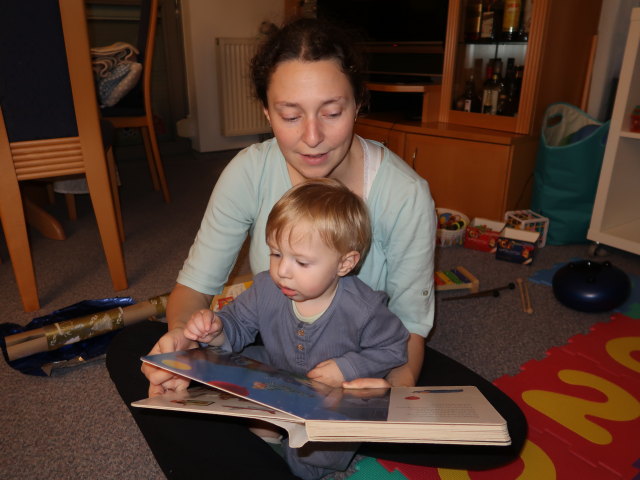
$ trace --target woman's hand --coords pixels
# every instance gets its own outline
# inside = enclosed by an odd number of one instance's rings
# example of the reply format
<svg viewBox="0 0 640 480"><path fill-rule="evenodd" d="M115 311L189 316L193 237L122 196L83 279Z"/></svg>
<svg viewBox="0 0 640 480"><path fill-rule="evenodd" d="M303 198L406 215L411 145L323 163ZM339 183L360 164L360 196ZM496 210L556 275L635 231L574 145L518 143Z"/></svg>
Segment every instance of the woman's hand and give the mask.
<svg viewBox="0 0 640 480"><path fill-rule="evenodd" d="M142 372L150 382L149 391L149 397L161 395L169 391L181 391L186 390L189 384L189 380L183 377L151 365L143 363L141 368ZM178 327L171 330L161 337L149 353L152 355L190 349L198 346L197 342L193 342L185 337L182 328Z"/></svg>
<svg viewBox="0 0 640 480"><path fill-rule="evenodd" d="M425 353L425 338L416 334L410 334L408 345L408 359L407 363L391 370L386 378L390 385L394 387L411 387L415 386L417 381L420 377Z"/></svg>
<svg viewBox="0 0 640 480"><path fill-rule="evenodd" d="M414 370L407 364L404 365L391 370L391 372L387 375L386 379L391 386L398 387L412 387L416 385L416 376Z"/></svg>
<svg viewBox="0 0 640 480"><path fill-rule="evenodd" d="M160 338L148 355L185 350L197 347L197 343L186 338L184 334L184 328L192 313L199 310L208 308L212 299L212 295L206 295L178 283L171 292L167 306L166 313L169 331ZM141 370L150 382L149 395L151 397L163 394L169 391L183 391L189 386L189 380L159 368L143 363Z"/></svg>
<svg viewBox="0 0 640 480"><path fill-rule="evenodd" d="M345 389L354 389L377 388L387 388L392 386L386 379L382 378L359 378L351 381L342 383L342 387Z"/></svg>
<svg viewBox="0 0 640 480"><path fill-rule="evenodd" d="M385 379L379 378L360 378L347 382L342 382L341 388L328 389L327 391L321 392L325 397L322 404L328 408L333 408L339 405L344 398L367 399L381 397L387 394L390 385Z"/></svg>

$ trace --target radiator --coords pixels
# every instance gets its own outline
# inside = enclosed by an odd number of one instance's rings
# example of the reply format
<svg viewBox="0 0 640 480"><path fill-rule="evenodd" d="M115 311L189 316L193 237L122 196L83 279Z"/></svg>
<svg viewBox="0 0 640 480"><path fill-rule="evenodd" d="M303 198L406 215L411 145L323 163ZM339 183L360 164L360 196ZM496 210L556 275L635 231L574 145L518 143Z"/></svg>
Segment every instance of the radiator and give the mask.
<svg viewBox="0 0 640 480"><path fill-rule="evenodd" d="M264 115L261 104L253 96L249 76L249 69L250 61L255 52L257 45L257 40L252 38L217 38L218 80L219 86L222 121L222 135L227 136L233 136L269 133L271 129Z"/></svg>

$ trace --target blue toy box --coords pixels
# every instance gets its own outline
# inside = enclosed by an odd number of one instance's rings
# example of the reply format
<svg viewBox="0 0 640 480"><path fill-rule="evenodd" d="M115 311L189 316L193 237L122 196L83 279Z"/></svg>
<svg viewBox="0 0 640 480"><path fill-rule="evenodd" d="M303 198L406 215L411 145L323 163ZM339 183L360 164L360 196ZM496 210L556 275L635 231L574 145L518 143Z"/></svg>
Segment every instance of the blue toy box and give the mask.
<svg viewBox="0 0 640 480"><path fill-rule="evenodd" d="M532 264L536 249L536 244L540 235L539 232L521 230L507 227L502 232L497 242L496 259L498 259L520 264L527 265Z"/></svg>

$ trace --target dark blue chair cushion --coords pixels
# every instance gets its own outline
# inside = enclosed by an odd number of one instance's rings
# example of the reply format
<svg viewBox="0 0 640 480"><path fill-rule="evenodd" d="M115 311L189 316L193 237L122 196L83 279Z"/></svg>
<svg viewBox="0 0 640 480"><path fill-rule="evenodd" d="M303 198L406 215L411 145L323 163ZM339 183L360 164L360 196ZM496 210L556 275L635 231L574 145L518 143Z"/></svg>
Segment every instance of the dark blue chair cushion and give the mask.
<svg viewBox="0 0 640 480"><path fill-rule="evenodd" d="M137 82L139 83L130 91L115 105L111 107L102 108L101 112L104 117L118 117L123 116L127 117L136 116L141 116L145 115L144 100L142 91L141 82Z"/></svg>
<svg viewBox="0 0 640 480"><path fill-rule="evenodd" d="M7 129L10 142L77 136L77 127L68 72L65 48L57 0L31 0L27 1L0 1L0 102Z"/></svg>
<svg viewBox="0 0 640 480"><path fill-rule="evenodd" d="M75 137L78 133L59 9L57 0L30 0L26 2L16 1L0 2L0 98L0 102L10 142L56 138ZM112 145L115 131L111 122L101 119L101 130L105 149Z"/></svg>

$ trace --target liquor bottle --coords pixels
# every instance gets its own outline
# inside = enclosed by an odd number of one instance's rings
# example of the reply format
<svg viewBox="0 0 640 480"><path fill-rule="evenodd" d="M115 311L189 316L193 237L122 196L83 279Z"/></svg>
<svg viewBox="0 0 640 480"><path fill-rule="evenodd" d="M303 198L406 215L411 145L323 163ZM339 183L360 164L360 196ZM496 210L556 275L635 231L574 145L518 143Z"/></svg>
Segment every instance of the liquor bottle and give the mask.
<svg viewBox="0 0 640 480"><path fill-rule="evenodd" d="M496 80L498 87L499 91L502 91L504 88L504 81L502 73L503 69L503 63L501 58L495 58L494 61L494 66L493 73L497 75Z"/></svg>
<svg viewBox="0 0 640 480"><path fill-rule="evenodd" d="M516 116L517 110L517 103L515 89L514 84L512 84L505 88L504 94L500 96L497 114L504 116Z"/></svg>
<svg viewBox="0 0 640 480"><path fill-rule="evenodd" d="M512 41L517 40L521 9L521 0L505 0L503 12L502 33L502 40L507 41Z"/></svg>
<svg viewBox="0 0 640 480"><path fill-rule="evenodd" d="M519 32L519 40L524 41L528 41L529 37L530 29L531 25L532 5L532 0L524 0L524 4L522 10Z"/></svg>
<svg viewBox="0 0 640 480"><path fill-rule="evenodd" d="M516 111L516 81L515 58L508 58L507 63L506 70L504 78L503 87L499 95L497 111L497 115L514 116Z"/></svg>
<svg viewBox="0 0 640 480"><path fill-rule="evenodd" d="M482 10L482 0L467 0L466 8L465 31L465 42L477 42L480 38L480 34Z"/></svg>
<svg viewBox="0 0 640 480"><path fill-rule="evenodd" d="M502 88L503 84L503 78L502 71L503 63L501 58L495 58L493 64L493 73L496 73L498 76L498 82Z"/></svg>
<svg viewBox="0 0 640 480"><path fill-rule="evenodd" d="M515 82L515 58L511 57L507 59L505 74L502 80L505 87L506 88L508 84Z"/></svg>
<svg viewBox="0 0 640 480"><path fill-rule="evenodd" d="M456 108L461 111L479 113L481 110L481 101L476 91L474 77L472 73L469 78L465 84L465 88L463 93L458 99L456 103Z"/></svg>
<svg viewBox="0 0 640 480"><path fill-rule="evenodd" d="M498 100L500 91L500 87L498 81L498 77L497 73L493 73L491 80L489 82L485 82L483 93L482 108L482 112L487 114L496 115L497 111Z"/></svg>
<svg viewBox="0 0 640 480"><path fill-rule="evenodd" d="M500 32L499 26L497 22L497 8L498 0L483 0L482 7L480 38L483 41L494 41L498 39Z"/></svg>
<svg viewBox="0 0 640 480"><path fill-rule="evenodd" d="M490 58L487 62L486 68L485 79L485 85L489 82L491 81L492 76L494 72L494 68L495 60L494 58Z"/></svg>
<svg viewBox="0 0 640 480"><path fill-rule="evenodd" d="M524 66L521 65L515 68L515 90L514 94L515 102L515 108L517 112L519 105L521 93L524 70Z"/></svg>

